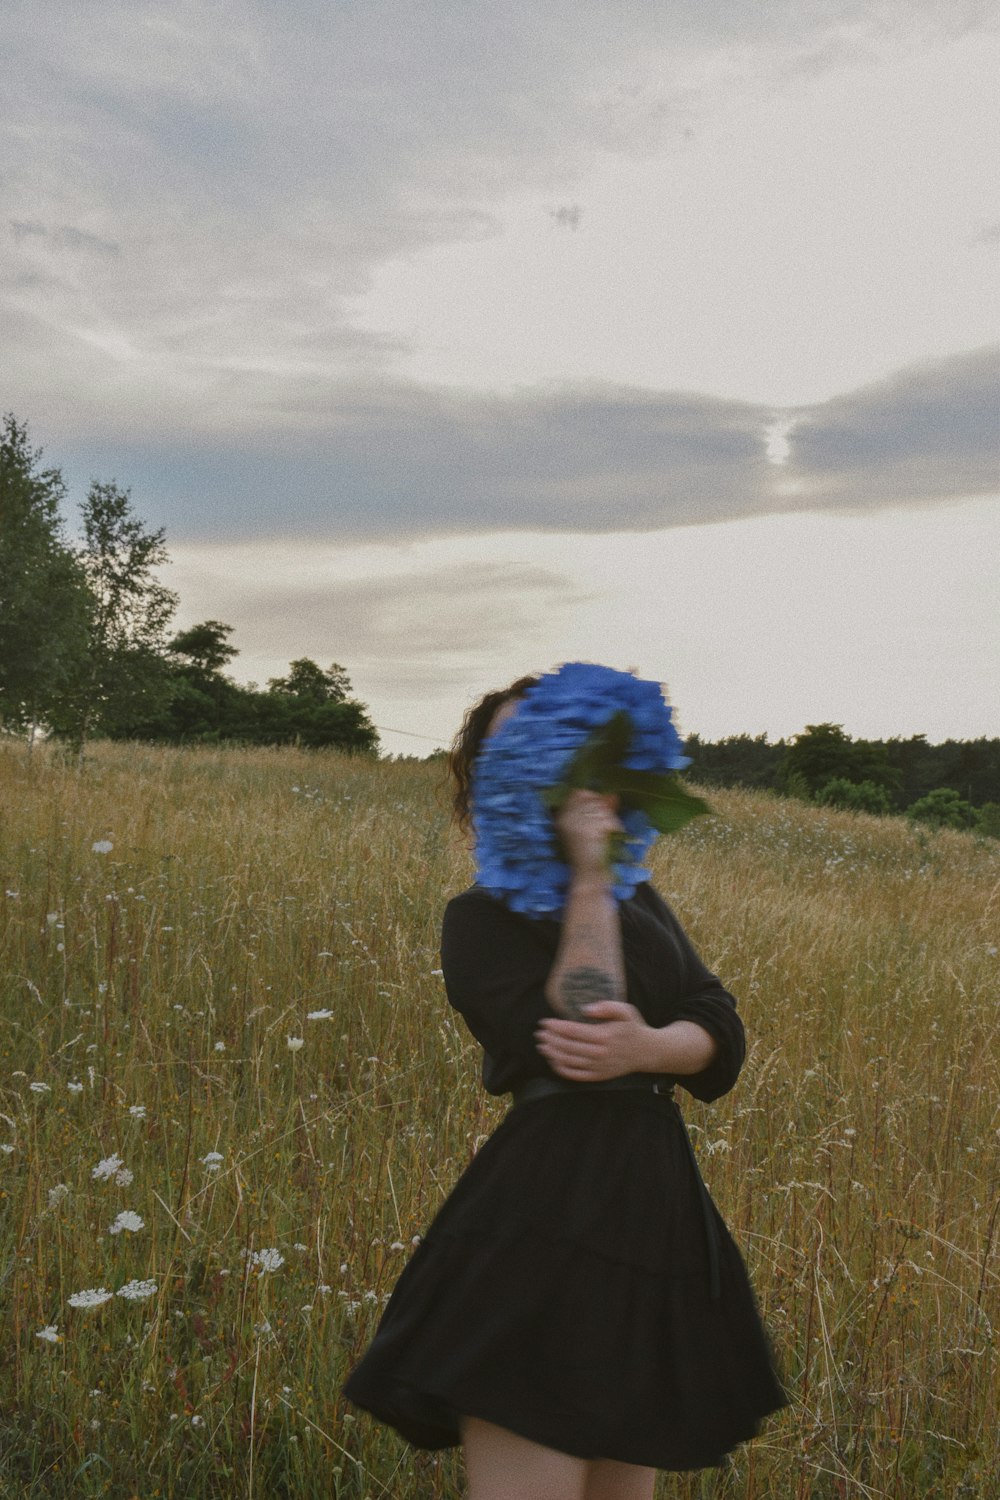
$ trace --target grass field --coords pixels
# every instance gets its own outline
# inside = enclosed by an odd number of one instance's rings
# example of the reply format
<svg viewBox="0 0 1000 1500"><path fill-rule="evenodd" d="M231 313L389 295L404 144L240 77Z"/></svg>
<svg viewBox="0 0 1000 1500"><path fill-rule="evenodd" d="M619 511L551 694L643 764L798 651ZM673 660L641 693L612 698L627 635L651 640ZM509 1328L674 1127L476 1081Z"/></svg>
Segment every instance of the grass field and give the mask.
<svg viewBox="0 0 1000 1500"><path fill-rule="evenodd" d="M504 1106L479 1090L477 1049L445 1005L436 946L442 902L470 879L469 855L449 829L439 767L280 751L173 751L97 745L79 774L46 751L0 745L0 1306L6 1355L0 1367L0 1496L457 1498L462 1482L457 1457L415 1454L384 1429L345 1413L338 1392L415 1240ZM794 1403L724 1470L663 1480L663 1496L801 1499L996 1500L1000 1493L997 1216L1000 1205L1000 844L743 793L714 794L717 815L658 845L654 873L706 958L740 999L752 1046L738 1089L711 1108L682 1099L706 1180L746 1255Z"/></svg>

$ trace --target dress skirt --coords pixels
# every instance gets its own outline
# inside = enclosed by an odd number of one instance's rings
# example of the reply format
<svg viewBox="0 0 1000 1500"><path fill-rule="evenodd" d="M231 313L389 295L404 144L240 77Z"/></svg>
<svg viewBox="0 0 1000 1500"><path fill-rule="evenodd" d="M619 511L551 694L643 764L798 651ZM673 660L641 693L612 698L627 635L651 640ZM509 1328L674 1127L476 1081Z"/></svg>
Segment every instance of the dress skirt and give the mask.
<svg viewBox="0 0 1000 1500"><path fill-rule="evenodd" d="M436 1449L458 1444L460 1415L479 1417L551 1448L585 1459L605 1458L672 1471L716 1465L733 1446L756 1435L762 1417L786 1404L742 1259L701 1182L677 1106L669 1096L625 1090L556 1094L517 1105L477 1153L404 1269L369 1348L346 1382L345 1395L421 1448Z"/></svg>

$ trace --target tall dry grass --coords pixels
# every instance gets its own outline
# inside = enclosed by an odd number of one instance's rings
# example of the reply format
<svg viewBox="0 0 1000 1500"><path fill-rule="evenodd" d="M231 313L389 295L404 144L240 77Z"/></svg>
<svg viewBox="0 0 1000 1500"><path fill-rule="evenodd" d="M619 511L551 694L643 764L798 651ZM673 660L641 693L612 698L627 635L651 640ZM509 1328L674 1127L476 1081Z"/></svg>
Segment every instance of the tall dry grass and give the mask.
<svg viewBox="0 0 1000 1500"><path fill-rule="evenodd" d="M176 751L98 746L79 775L51 754L0 749L0 1018L0 1301L7 1357L0 1369L0 1491L2 1495L451 1497L462 1493L457 1457L414 1454L386 1430L345 1412L338 1391L415 1239L504 1106L480 1093L476 1048L447 1010L438 974L437 930L444 898L469 880L469 858L450 831L436 767L283 751ZM997 1354L1000 957L1000 845L743 793L717 794L717 814L658 846L655 876L706 957L741 999L752 1050L737 1091L712 1107L685 1106L705 1175L748 1260L794 1403L723 1470L663 1480L663 1495L779 1500L874 1497L995 1500L1000 1493ZM111 1294L97 1306L70 1305L83 1291Z"/></svg>

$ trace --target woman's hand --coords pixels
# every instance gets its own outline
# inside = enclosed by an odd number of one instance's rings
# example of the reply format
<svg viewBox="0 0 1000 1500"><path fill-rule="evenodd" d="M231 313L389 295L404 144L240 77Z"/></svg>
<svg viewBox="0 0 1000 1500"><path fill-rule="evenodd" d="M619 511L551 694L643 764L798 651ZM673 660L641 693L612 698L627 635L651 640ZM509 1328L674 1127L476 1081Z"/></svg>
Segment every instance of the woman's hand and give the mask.
<svg viewBox="0 0 1000 1500"><path fill-rule="evenodd" d="M594 874L607 878L610 869L609 844L612 833L623 831L617 815L617 798L584 789L575 789L570 793L555 819L568 862L576 875Z"/></svg>
<svg viewBox="0 0 1000 1500"><path fill-rule="evenodd" d="M625 1002L608 1000L595 1002L587 1007L587 1020L583 1022L543 1017L535 1033L538 1050L558 1076L575 1081L602 1081L634 1072L659 1071L655 1050L656 1032L649 1026L635 1007Z"/></svg>

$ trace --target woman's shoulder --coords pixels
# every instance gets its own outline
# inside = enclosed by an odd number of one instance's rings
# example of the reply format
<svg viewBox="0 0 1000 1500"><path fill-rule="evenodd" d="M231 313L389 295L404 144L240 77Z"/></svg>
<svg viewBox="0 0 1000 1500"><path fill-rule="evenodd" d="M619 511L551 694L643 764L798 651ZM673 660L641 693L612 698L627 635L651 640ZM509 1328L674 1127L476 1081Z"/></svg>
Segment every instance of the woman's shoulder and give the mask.
<svg viewBox="0 0 1000 1500"><path fill-rule="evenodd" d="M624 905L627 909L652 915L667 925L674 926L678 920L669 905L651 883L644 882L637 886L633 894Z"/></svg>

